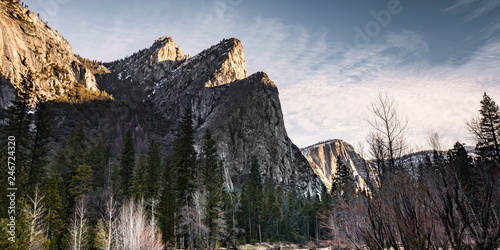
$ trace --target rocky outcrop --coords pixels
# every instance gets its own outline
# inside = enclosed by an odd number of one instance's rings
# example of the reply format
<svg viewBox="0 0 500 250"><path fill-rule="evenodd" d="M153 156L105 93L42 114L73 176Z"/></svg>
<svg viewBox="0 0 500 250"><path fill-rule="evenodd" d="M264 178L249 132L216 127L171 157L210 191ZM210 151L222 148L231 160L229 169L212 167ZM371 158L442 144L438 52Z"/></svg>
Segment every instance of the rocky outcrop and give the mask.
<svg viewBox="0 0 500 250"><path fill-rule="evenodd" d="M49 100L54 99L62 95L68 90L72 88L75 83L80 83L90 90L97 90L96 80L90 70L82 66L81 62L73 53L71 46L64 38L42 21L32 12L15 2L7 1L0 1L0 72L2 76L16 88L25 76L31 72L34 76L36 92L36 98L44 97ZM5 103L9 103L5 100L0 100L0 109L6 108Z"/></svg>
<svg viewBox="0 0 500 250"><path fill-rule="evenodd" d="M201 52L183 63L171 73L171 75L156 85L150 98L156 105L159 112L163 114L167 119L176 120L187 105L192 105L194 109L195 126L196 126L205 119L212 111L221 94L216 91L207 91L206 88L225 85L234 81L246 78L248 75L244 58L243 49L240 41L233 38L231 39L226 39L208 49Z"/></svg>
<svg viewBox="0 0 500 250"><path fill-rule="evenodd" d="M153 82L158 82L166 77L175 68L187 58L182 52L181 47L177 46L171 37L161 37L149 48L137 52L130 56L120 60L107 64L108 69L116 73L119 80L131 79L129 80L136 85L141 85L145 84L149 87Z"/></svg>
<svg viewBox="0 0 500 250"><path fill-rule="evenodd" d="M374 166L369 162L363 159L355 150L351 145L341 140L331 140L329 141L323 142L301 149L302 153L306 157L315 173L328 188L331 188L332 175L336 174L337 157L340 156L343 163L349 168L353 178L357 185L358 189L368 190L372 187L378 186L378 181Z"/></svg>
<svg viewBox="0 0 500 250"><path fill-rule="evenodd" d="M285 129L277 88L264 72L258 72L245 79L233 82L229 85L220 86L207 90L221 93L216 106L197 130L197 134L200 139L207 129L211 131L217 143L218 153L223 161L229 180L237 186L241 186L247 178L252 160L257 159L262 177L271 179L276 185L280 185L288 190L293 187L304 196L313 196L319 192L322 184L314 174L308 163L300 153L299 149L292 143ZM197 110L197 106L192 107Z"/></svg>

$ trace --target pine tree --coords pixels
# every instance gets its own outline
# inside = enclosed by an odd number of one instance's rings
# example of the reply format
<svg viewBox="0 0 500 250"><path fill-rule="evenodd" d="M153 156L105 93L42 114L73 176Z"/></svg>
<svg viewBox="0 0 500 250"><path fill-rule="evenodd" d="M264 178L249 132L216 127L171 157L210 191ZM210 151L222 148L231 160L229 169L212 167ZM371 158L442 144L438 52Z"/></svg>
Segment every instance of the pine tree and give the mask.
<svg viewBox="0 0 500 250"><path fill-rule="evenodd" d="M194 148L194 132L192 122L191 109L186 109L184 115L178 125L177 132L174 142L172 158L173 157L175 173L175 189L177 197L178 208L180 208L191 203L195 188L196 178L195 168L196 166L196 152Z"/></svg>
<svg viewBox="0 0 500 250"><path fill-rule="evenodd" d="M345 182L348 176L348 171L347 166L343 163L340 154L337 158L336 163L337 163L336 167L336 171L335 175L332 175L331 195L334 197L339 197L342 195L344 188Z"/></svg>
<svg viewBox="0 0 500 250"><path fill-rule="evenodd" d="M273 187L270 179L266 179L264 186L264 196L265 198L263 208L264 227L263 234L269 241L275 236L279 235L278 224L279 226L279 220L281 216L280 211L275 193L275 191Z"/></svg>
<svg viewBox="0 0 500 250"><path fill-rule="evenodd" d="M159 209L159 226L162 232L163 240L167 245L174 246L175 244L176 224L175 220L176 206L173 178L173 168L171 160L171 157L166 157L164 165L164 169L163 180L162 182L163 186L160 198Z"/></svg>
<svg viewBox="0 0 500 250"><path fill-rule="evenodd" d="M145 177L146 164L146 160L144 155L139 155L139 159L135 165L132 178L130 187L129 188L129 193L132 198L136 201L140 201L139 200L144 198L145 188L146 184Z"/></svg>
<svg viewBox="0 0 500 250"><path fill-rule="evenodd" d="M83 124L79 124L79 127L73 128L71 132L70 137L67 143L68 152L67 153L67 157L69 161L75 168L80 165L86 163L85 160L86 153L88 152L87 137ZM74 171L72 174L73 175Z"/></svg>
<svg viewBox="0 0 500 250"><path fill-rule="evenodd" d="M131 130L127 130L124 137L124 142L121 150L120 163L119 168L121 180L121 189L126 197L130 196L129 195L129 189L131 184L134 166L135 166L135 147L133 138Z"/></svg>
<svg viewBox="0 0 500 250"><path fill-rule="evenodd" d="M452 169L454 169L457 174L458 179L460 183L464 190L468 191L476 184L474 179L477 174L474 168L474 164L472 164L472 159L468 155L466 150L462 144L458 142L456 142L453 149L448 152L448 158L451 165Z"/></svg>
<svg viewBox="0 0 500 250"><path fill-rule="evenodd" d="M491 152L489 155L495 156L496 158L500 158L499 140L498 136L500 135L500 114L498 105L484 92L483 98L481 102L481 107L480 112L481 116L480 125L480 129L483 136L484 140L479 142L478 147L481 148L486 149L486 151Z"/></svg>
<svg viewBox="0 0 500 250"><path fill-rule="evenodd" d="M262 212L263 203L262 184L259 168L260 168L256 159L255 158L252 162L250 169L250 174L243 188L241 196L241 216L244 222L245 229L248 242L260 241L262 236L261 232Z"/></svg>
<svg viewBox="0 0 500 250"><path fill-rule="evenodd" d="M193 203L193 196L195 192L197 180L196 175L196 152L194 148L194 134L191 110L187 108L184 115L179 122L176 135L173 144L173 151L172 156L173 166L174 188L176 203L176 225L180 226L179 222L183 220L181 211L183 207L191 207ZM181 246L191 240L187 233L178 234L178 242ZM186 230L178 230L177 233L182 232L187 232Z"/></svg>
<svg viewBox="0 0 500 250"><path fill-rule="evenodd" d="M49 152L50 130L50 120L48 114L48 110L46 102L45 103L43 100L38 102L37 107L35 114L35 129L33 135L33 141L31 151L30 159L28 183L28 187L33 187L40 182L46 167L49 162L48 157Z"/></svg>
<svg viewBox="0 0 500 250"><path fill-rule="evenodd" d="M147 162L144 174L144 197L146 201L147 201L155 197L157 197L159 188L159 179L161 167L161 163L160 146L153 140L150 145L148 150L147 157Z"/></svg>
<svg viewBox="0 0 500 250"><path fill-rule="evenodd" d="M65 227L66 213L64 207L63 196L60 189L61 182L55 173L52 173L47 182L45 200L47 208L47 227L49 242L49 249L59 249L62 245L62 240L63 232Z"/></svg>
<svg viewBox="0 0 500 250"><path fill-rule="evenodd" d="M337 158L336 174L332 176L332 181L331 196L338 198L342 198L347 201L355 195L356 189L349 170L345 163L342 160L340 154Z"/></svg>
<svg viewBox="0 0 500 250"><path fill-rule="evenodd" d="M92 190L93 186L93 172L91 166L90 166L86 164L82 164L84 165L79 165L76 170L71 182L69 191L75 201L85 196Z"/></svg>
<svg viewBox="0 0 500 250"><path fill-rule="evenodd" d="M24 186L28 183L29 171L27 171L27 167L29 164L30 152L32 140L30 130L30 126L32 119L28 112L30 108L30 102L34 96L34 91L33 75L31 71L22 80L17 91L17 99L12 102L12 104L7 111L7 117L5 125L2 132L2 146L7 145L8 137L16 138L12 141L16 144L12 145L14 149L9 152L15 152L15 159L16 171L14 177L15 177L17 186ZM23 195L28 188L19 189L18 195Z"/></svg>
<svg viewBox="0 0 500 250"><path fill-rule="evenodd" d="M210 248L218 248L220 237L222 230L221 220L222 218L222 211L223 179L221 164L217 160L217 154L215 144L209 131L206 131L204 141L203 149L202 153L204 169L203 172L203 185L207 194L207 213L205 221L209 231L209 236Z"/></svg>
<svg viewBox="0 0 500 250"><path fill-rule="evenodd" d="M94 177L93 177L96 189L102 189L106 186L110 184L108 178L108 164L111 156L111 152L109 147L106 143L104 136L102 133L98 136L96 144L90 150L88 162L92 168L94 172Z"/></svg>

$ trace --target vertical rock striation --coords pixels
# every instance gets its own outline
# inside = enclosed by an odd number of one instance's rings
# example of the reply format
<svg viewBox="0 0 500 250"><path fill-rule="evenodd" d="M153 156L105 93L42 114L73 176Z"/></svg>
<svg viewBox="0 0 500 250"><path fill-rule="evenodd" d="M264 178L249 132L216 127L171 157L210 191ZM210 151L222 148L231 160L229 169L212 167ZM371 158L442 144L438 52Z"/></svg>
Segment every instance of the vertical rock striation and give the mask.
<svg viewBox="0 0 500 250"><path fill-rule="evenodd" d="M328 188L331 188L332 175L336 174L337 157L341 155L341 159L346 165L349 168L353 178L357 185L358 189L366 190L378 185L378 181L376 175L374 167L360 156L351 145L341 140L334 139L329 141L323 142L301 149L302 153L306 157L315 173Z"/></svg>

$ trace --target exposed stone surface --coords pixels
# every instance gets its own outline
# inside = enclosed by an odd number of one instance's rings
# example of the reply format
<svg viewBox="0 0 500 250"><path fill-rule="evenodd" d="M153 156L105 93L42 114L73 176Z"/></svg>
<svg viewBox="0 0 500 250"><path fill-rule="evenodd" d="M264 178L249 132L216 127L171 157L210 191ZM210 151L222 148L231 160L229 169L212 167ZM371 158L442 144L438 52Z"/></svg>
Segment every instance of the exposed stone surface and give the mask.
<svg viewBox="0 0 500 250"><path fill-rule="evenodd" d="M248 176L251 162L254 158L258 161L262 177L270 178L276 185L280 185L286 189L294 187L304 196L311 196L319 192L322 185L299 150L291 141L286 132L277 89L274 84L264 72L258 72L245 79L233 82L231 84L208 89L205 91L222 92L213 110L203 123L197 128L197 137L201 138L207 128L211 131L217 143L218 153L223 161L227 175L236 186L241 186ZM198 106L194 105L193 110L199 111Z"/></svg>
<svg viewBox="0 0 500 250"><path fill-rule="evenodd" d="M336 139L320 143L301 149L302 152L306 157L315 173L319 176L322 182L330 189L331 187L332 175L336 174L337 158L340 154L342 160L350 170L350 171L359 189L364 189L369 188L368 182L372 186L377 186L378 181L376 176L375 170L372 164L362 158L351 145L341 140Z"/></svg>
<svg viewBox="0 0 500 250"><path fill-rule="evenodd" d="M115 72L120 80L129 79L134 83L141 85L159 81L166 77L175 68L186 59L186 57L179 46L178 47L171 37L161 37L149 48L141 50L126 58L107 64L109 69Z"/></svg>
<svg viewBox="0 0 500 250"><path fill-rule="evenodd" d="M179 46L178 47L171 37L161 37L153 43L153 45L149 48L141 50L126 58L105 64L110 71L110 73L96 76L100 86L121 101L133 105L143 102L152 91L154 86L167 77L171 75L173 70L186 60L186 57Z"/></svg>
<svg viewBox="0 0 500 250"><path fill-rule="evenodd" d="M49 100L56 98L60 96L73 87L74 83L78 82L84 85L88 90L97 90L96 80L90 70L84 67L78 58L74 55L71 47L67 41L60 35L43 22L32 12L18 4L8 1L0 1L0 74L16 88L30 70L34 75L37 98L44 97ZM5 109L7 101L4 99L0 101L0 109Z"/></svg>

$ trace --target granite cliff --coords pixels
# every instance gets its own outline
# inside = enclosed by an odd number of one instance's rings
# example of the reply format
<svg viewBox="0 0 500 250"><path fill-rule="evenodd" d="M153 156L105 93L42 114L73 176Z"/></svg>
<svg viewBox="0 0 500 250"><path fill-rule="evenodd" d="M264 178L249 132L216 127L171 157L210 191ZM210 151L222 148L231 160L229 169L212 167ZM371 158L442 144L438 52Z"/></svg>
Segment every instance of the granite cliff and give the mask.
<svg viewBox="0 0 500 250"><path fill-rule="evenodd" d="M2 78L0 88L0 110L4 110L15 97L15 89L19 87L21 80L29 74L33 74L35 83L35 99L43 98L50 100L60 97L78 83L82 84L87 89L93 91L98 90L95 78L90 69L84 66L80 59L74 54L71 46L63 37L45 23L34 13L17 3L10 1L0 1L0 74Z"/></svg>

